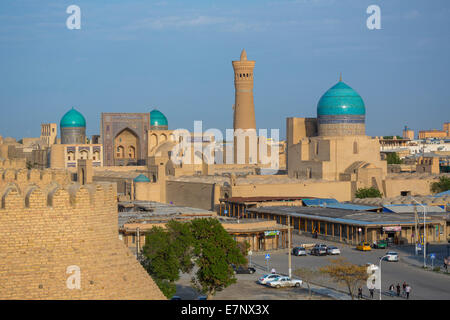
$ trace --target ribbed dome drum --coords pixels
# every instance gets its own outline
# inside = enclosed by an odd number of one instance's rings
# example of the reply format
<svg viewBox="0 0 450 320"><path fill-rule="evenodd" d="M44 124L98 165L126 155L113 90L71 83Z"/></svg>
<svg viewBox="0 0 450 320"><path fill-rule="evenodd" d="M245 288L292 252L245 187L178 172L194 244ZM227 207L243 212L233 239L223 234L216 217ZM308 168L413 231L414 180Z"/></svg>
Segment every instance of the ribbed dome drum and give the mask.
<svg viewBox="0 0 450 320"><path fill-rule="evenodd" d="M364 102L359 94L349 86L340 80L339 82L327 91L320 99L317 106L317 114L319 135L324 136L360 135L365 135L365 106Z"/></svg>

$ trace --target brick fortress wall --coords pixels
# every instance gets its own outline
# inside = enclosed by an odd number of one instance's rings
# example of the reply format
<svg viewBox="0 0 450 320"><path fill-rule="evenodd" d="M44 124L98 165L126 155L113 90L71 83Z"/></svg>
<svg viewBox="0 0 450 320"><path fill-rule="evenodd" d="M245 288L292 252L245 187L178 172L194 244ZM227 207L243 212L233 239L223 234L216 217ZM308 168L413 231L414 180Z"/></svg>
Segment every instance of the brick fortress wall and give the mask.
<svg viewBox="0 0 450 320"><path fill-rule="evenodd" d="M1 199L0 212L0 299L165 299L157 286L131 253L118 238L118 223L116 189L115 184L105 183L82 185L70 183L57 173L21 170L17 171L6 169L0 175L0 195ZM67 286L68 278L73 279L74 272L67 267L74 266L79 268L80 288L71 288L75 282L69 281L72 285Z"/></svg>

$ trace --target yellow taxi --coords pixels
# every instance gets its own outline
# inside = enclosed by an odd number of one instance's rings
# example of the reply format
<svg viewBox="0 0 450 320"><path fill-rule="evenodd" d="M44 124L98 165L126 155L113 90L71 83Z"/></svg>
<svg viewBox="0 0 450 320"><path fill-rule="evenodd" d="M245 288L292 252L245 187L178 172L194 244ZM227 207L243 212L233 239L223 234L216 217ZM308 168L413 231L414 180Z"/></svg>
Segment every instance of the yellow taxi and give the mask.
<svg viewBox="0 0 450 320"><path fill-rule="evenodd" d="M371 245L367 242L363 242L359 244L356 248L357 250L364 251L371 251Z"/></svg>

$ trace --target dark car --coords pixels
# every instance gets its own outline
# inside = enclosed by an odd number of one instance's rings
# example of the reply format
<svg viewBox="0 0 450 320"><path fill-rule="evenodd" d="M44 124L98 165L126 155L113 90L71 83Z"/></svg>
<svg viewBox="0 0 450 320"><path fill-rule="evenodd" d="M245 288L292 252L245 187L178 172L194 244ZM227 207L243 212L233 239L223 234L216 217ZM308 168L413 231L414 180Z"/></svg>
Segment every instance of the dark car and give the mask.
<svg viewBox="0 0 450 320"><path fill-rule="evenodd" d="M232 266L235 274L252 274L256 272L256 269L252 267L248 267L246 268L242 266L235 267L237 266L233 265Z"/></svg>
<svg viewBox="0 0 450 320"><path fill-rule="evenodd" d="M292 251L292 254L295 256L305 256L307 255L306 250L304 247L294 247Z"/></svg>
<svg viewBox="0 0 450 320"><path fill-rule="evenodd" d="M321 245L315 245L311 250L311 255L319 255L317 256L327 255L327 246L323 244L319 244Z"/></svg>

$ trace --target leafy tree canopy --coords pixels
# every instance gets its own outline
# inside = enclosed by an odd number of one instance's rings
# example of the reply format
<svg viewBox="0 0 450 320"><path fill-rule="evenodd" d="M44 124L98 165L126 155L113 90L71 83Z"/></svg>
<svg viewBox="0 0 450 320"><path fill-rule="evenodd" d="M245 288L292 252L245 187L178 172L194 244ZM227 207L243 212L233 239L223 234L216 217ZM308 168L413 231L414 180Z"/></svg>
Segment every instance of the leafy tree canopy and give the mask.
<svg viewBox="0 0 450 320"><path fill-rule="evenodd" d="M444 192L450 190L450 178L445 176L441 176L438 182L433 182L431 185L431 191L434 193L439 193Z"/></svg>
<svg viewBox="0 0 450 320"><path fill-rule="evenodd" d="M372 187L368 188L361 188L356 191L355 196L357 198L363 199L366 198L381 198L382 196L381 192L376 188Z"/></svg>
<svg viewBox="0 0 450 320"><path fill-rule="evenodd" d="M197 289L203 293L212 294L228 286L236 281L231 264L242 265L247 263L245 256L248 250L248 244L238 245L226 231L217 219L196 219L190 222L183 222L171 221L166 224L166 229L155 227L150 230L146 237L146 243L143 249L143 258L141 262L164 294L170 299L176 291L175 281L179 279L180 272L192 272L195 260L198 269L192 282Z"/></svg>
<svg viewBox="0 0 450 320"><path fill-rule="evenodd" d="M397 153L395 152L391 152L393 153L388 153L386 159L388 164L402 164L403 162L399 157Z"/></svg>

